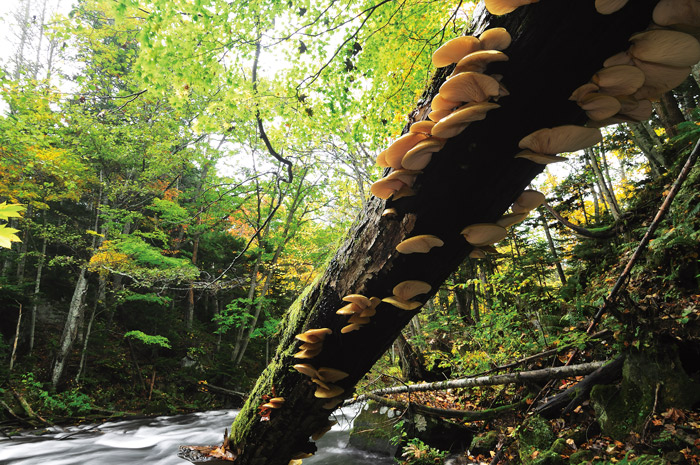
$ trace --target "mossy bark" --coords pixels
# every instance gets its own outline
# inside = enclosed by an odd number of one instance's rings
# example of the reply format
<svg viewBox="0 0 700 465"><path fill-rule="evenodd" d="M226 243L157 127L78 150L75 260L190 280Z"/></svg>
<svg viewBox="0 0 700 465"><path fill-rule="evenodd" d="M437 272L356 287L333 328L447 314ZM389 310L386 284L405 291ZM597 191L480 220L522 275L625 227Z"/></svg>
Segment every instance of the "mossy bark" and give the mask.
<svg viewBox="0 0 700 465"><path fill-rule="evenodd" d="M636 0L614 15L598 15L591 0L543 0L510 14L496 18L481 12L473 29L476 34L488 27L506 27L514 41L506 51L511 61L492 64L489 73L503 75L502 83L511 94L499 100L501 108L491 111L485 121L476 122L448 142L416 180L416 195L395 201L371 199L320 279L297 301L285 319L279 346L270 366L264 371L232 427L230 439L239 464L284 465L298 452L315 450L308 436L326 424L329 410L322 408L326 400L314 398L315 384L292 368L295 363L308 362L317 367L334 367L349 373L349 377L337 383L345 390L342 397L351 396L355 385L385 351L418 310L404 311L382 303L372 321L358 331L340 334L348 319L335 314L344 295L355 293L382 298L392 295L392 288L406 279L429 282L433 291L417 298L424 303L473 249L459 233L467 224L495 222L544 166L513 157L519 152L518 143L523 137L541 128L586 123L586 114L568 98L572 91L590 79L606 58L627 49L629 36L648 27L655 0ZM299 347L293 336L311 328L330 327L334 332L325 340L321 354L311 360L297 360L293 356ZM446 243L427 254L400 255L394 249L405 238L421 234L435 234ZM410 121L422 120L430 111L430 101L451 71L450 67L437 71L410 117ZM284 407L272 411L268 422L257 413L265 395L271 395L285 397ZM381 217L385 207L396 207L396 217Z"/></svg>

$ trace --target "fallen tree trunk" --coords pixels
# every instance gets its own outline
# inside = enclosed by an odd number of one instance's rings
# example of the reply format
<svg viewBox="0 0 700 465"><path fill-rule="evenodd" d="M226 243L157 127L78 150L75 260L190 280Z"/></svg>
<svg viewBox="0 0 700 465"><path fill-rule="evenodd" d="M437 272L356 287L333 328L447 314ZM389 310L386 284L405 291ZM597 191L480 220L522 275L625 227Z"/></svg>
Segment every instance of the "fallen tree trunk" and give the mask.
<svg viewBox="0 0 700 465"><path fill-rule="evenodd" d="M411 402L402 402L375 395L368 394L367 398L390 407L403 410L412 409L416 412L429 416L435 416L445 418L458 418L464 421L481 421L494 419L506 413L523 408L527 405L527 398L513 404L496 407L490 409L478 411L453 409L442 409Z"/></svg>
<svg viewBox="0 0 700 465"><path fill-rule="evenodd" d="M308 288L287 313L283 321L278 349L269 366L264 370L233 425L229 438L231 457L243 465L286 465L290 459L317 450L308 437L328 424L329 401L314 396L318 386L293 368L294 364L309 362L316 368L333 367L349 375L336 383L344 391L331 402L338 403L351 395L355 385L391 345L398 334L420 309L405 311L382 302L370 322L357 331L344 334L339 330L347 324L346 318L336 314L348 293L383 298L392 296L395 285L409 279L427 282L432 290L416 298L424 304L473 249L460 233L466 225L495 222L545 166L514 156L520 152L519 141L536 130L571 124L582 125L587 121L586 113L568 97L576 88L590 80L607 58L628 49L630 35L647 29L656 0L636 0L611 16L597 13L593 0L543 0L498 18L481 11L472 30L477 35L486 28L505 27L514 39L506 51L510 61L489 64L489 73L503 75L501 82L510 94L498 101L500 108L490 111L486 120L476 122L448 141L417 178L413 188L417 195L387 201L372 197L367 203L346 240L317 281ZM333 331L325 340L321 351L308 361L294 358L300 344L294 336L312 328L328 328ZM409 123L426 119L432 99L454 67L439 68L409 119ZM430 233L445 242L428 253L398 254L395 246L408 237ZM273 409L260 408L271 397L284 397L284 403ZM386 208L395 208L395 215L382 216Z"/></svg>
<svg viewBox="0 0 700 465"><path fill-rule="evenodd" d="M544 399L541 404L534 409L534 412L539 414L547 418L555 418L571 412L580 404L587 399L592 387L598 384L608 384L620 378L625 357L621 355L593 372L575 385L555 395L548 399Z"/></svg>
<svg viewBox="0 0 700 465"><path fill-rule="evenodd" d="M374 396L403 393L431 391L482 386L504 385L505 384L544 381L552 379L562 379L591 373L603 366L607 362L591 362L581 364L558 367L554 367L508 374L477 377L465 378L429 383L424 383L386 388L373 391L345 401L343 406L363 401Z"/></svg>

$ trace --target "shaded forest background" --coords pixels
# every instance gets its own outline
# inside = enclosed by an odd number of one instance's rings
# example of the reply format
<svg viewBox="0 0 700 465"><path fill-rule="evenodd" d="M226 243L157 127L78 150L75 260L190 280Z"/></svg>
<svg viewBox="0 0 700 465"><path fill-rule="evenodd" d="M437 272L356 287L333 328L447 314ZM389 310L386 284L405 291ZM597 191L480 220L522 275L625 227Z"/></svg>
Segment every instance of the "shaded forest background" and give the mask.
<svg viewBox="0 0 700 465"><path fill-rule="evenodd" d="M399 133L431 73L430 55L442 42L462 34L474 5L460 2L332 3L322 8L309 2L184 2L79 1L65 14L54 14L48 0L22 0L7 21L14 26L13 53L0 68L3 111L0 121L0 202L24 205L23 215L6 219L21 240L0 251L0 419L26 426L135 412L162 413L237 404L266 364L275 346L277 325L292 301L320 272L369 193L369 185L382 175L374 159ZM605 337L591 340L585 330L644 232L700 132L700 76L696 67L685 82L655 103L651 121L607 126L604 142L544 171L533 186L546 194L548 204L518 224L486 259L467 259L403 333L362 386L371 389L397 382L459 378L551 349L563 360L575 348L596 359L626 347L644 348L673 339L697 350L699 321L698 172L695 168L628 284L622 300L602 322Z"/></svg>

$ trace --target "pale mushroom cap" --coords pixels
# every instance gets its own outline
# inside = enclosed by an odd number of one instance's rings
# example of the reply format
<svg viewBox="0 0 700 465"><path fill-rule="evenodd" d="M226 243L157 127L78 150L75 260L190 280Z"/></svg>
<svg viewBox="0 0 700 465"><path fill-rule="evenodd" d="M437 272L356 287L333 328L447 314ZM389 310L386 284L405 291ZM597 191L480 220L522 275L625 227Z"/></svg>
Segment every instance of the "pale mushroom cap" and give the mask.
<svg viewBox="0 0 700 465"><path fill-rule="evenodd" d="M341 334L346 334L353 331L358 330L362 327L362 325L355 323L351 323L351 324L344 326L341 330Z"/></svg>
<svg viewBox="0 0 700 465"><path fill-rule="evenodd" d="M435 111L447 110L451 110L459 106L460 102L456 101L448 100L438 93L431 102L431 109Z"/></svg>
<svg viewBox="0 0 700 465"><path fill-rule="evenodd" d="M466 55L481 48L481 44L478 38L470 36L462 36L450 40L437 49L433 54L432 59L433 65L439 68L447 66L458 61Z"/></svg>
<svg viewBox="0 0 700 465"><path fill-rule="evenodd" d="M320 350L322 347L322 342L317 342L313 343L307 342L299 346L299 349L312 351L318 349Z"/></svg>
<svg viewBox="0 0 700 465"><path fill-rule="evenodd" d="M619 10L625 6L628 0L595 0L595 7L598 12L605 15L611 14Z"/></svg>
<svg viewBox="0 0 700 465"><path fill-rule="evenodd" d="M330 388L329 386L325 381L320 379L321 378L314 378L313 377L312 382L316 384L322 388L327 390Z"/></svg>
<svg viewBox="0 0 700 465"><path fill-rule="evenodd" d="M630 95L637 91L645 82L645 75L638 67L630 65L616 65L609 67L603 68L593 75L592 81L600 87L600 92L612 95Z"/></svg>
<svg viewBox="0 0 700 465"><path fill-rule="evenodd" d="M403 187L393 194L395 195L392 196L392 200L397 200L404 197L407 197L415 195L415 191L410 187L405 185Z"/></svg>
<svg viewBox="0 0 700 465"><path fill-rule="evenodd" d="M381 216L384 217L393 217L397 215L398 213L396 209L392 207L393 208L388 208L383 211Z"/></svg>
<svg viewBox="0 0 700 465"><path fill-rule="evenodd" d="M320 352L321 352L322 348L316 348L318 349L310 350L302 350L294 354L294 358L303 359L308 359L316 357Z"/></svg>
<svg viewBox="0 0 700 465"><path fill-rule="evenodd" d="M376 309L381 303L381 299L377 298L379 297L370 297L371 306L369 307Z"/></svg>
<svg viewBox="0 0 700 465"><path fill-rule="evenodd" d="M376 197L383 199L387 199L406 185L398 179L391 179L383 178L371 185L370 190L372 194Z"/></svg>
<svg viewBox="0 0 700 465"><path fill-rule="evenodd" d="M511 209L512 209L513 213L519 213L528 212L538 207L545 201L545 197L543 193L533 190L524 190L516 200Z"/></svg>
<svg viewBox="0 0 700 465"><path fill-rule="evenodd" d="M596 144L602 141L602 135L599 129L568 125L551 128L544 128L534 132L522 139L519 143L520 149L529 149L534 152L548 154L555 154L563 152L573 152Z"/></svg>
<svg viewBox="0 0 700 465"><path fill-rule="evenodd" d="M460 73L470 71L472 72L483 73L489 64L495 62L501 62L508 61L508 56L503 52L495 50L480 50L469 54L462 58L457 64L452 74L456 75Z"/></svg>
<svg viewBox="0 0 700 465"><path fill-rule="evenodd" d="M676 87L682 83L690 73L691 66L681 67L675 67L642 61L634 58L634 64L645 74L645 81L643 86L635 93L635 97L643 99L650 98L658 98L664 93Z"/></svg>
<svg viewBox="0 0 700 465"><path fill-rule="evenodd" d="M434 110L429 113L428 117L431 121L436 122L450 114L453 110Z"/></svg>
<svg viewBox="0 0 700 465"><path fill-rule="evenodd" d="M493 244L503 239L507 236L507 230L499 225L492 223L478 223L467 226L461 232L461 233L469 243L477 247L484 245Z"/></svg>
<svg viewBox="0 0 700 465"><path fill-rule="evenodd" d="M498 27L485 30L479 37L482 48L486 50L490 49L495 50L503 50L509 47L512 41L511 36L505 28Z"/></svg>
<svg viewBox="0 0 700 465"><path fill-rule="evenodd" d="M353 315L357 313L359 313L365 308L353 302L351 302L336 311L336 314L343 315Z"/></svg>
<svg viewBox="0 0 700 465"><path fill-rule="evenodd" d="M414 147L419 141L426 139L428 135L421 133L412 133L410 132L403 135L391 144L391 146L381 153L377 162L383 153L383 157L385 164L395 169L399 169L401 166L401 160L408 150Z"/></svg>
<svg viewBox="0 0 700 465"><path fill-rule="evenodd" d="M578 101L579 106L586 111L587 116L592 120L597 121L603 120L617 114L621 108L621 104L616 98L609 95L597 93L590 93Z"/></svg>
<svg viewBox="0 0 700 465"><path fill-rule="evenodd" d="M381 151L378 155L376 159L376 164L381 167L385 168L389 167L388 163L386 161L385 155L386 155L385 151Z"/></svg>
<svg viewBox="0 0 700 465"><path fill-rule="evenodd" d="M621 107L619 113L623 114L630 111L634 111L639 105L639 100L632 96L626 95L621 95L615 97L620 103Z"/></svg>
<svg viewBox="0 0 700 465"><path fill-rule="evenodd" d="M467 126L469 122L477 121L485 119L488 111L496 108L500 108L500 105L489 102L473 102L462 106L446 117L442 119L434 126L433 131L434 136L442 138L448 138L453 137L458 134Z"/></svg>
<svg viewBox="0 0 700 465"><path fill-rule="evenodd" d="M414 280L408 280L400 283L393 288L393 294L397 297L403 300L408 301L413 298L417 295L422 294L429 292L431 288L430 284L422 281Z"/></svg>
<svg viewBox="0 0 700 465"><path fill-rule="evenodd" d="M696 0L660 0L654 9L652 17L654 23L663 26L677 25L680 24L696 27L700 27L700 3Z"/></svg>
<svg viewBox="0 0 700 465"><path fill-rule="evenodd" d="M432 127L434 126L435 122L427 120L423 120L425 121L420 121L415 123L410 126L409 131L410 133L431 134Z"/></svg>
<svg viewBox="0 0 700 465"><path fill-rule="evenodd" d="M651 118L653 107L651 101L646 99L639 100L636 108L620 114L626 117L633 121L645 121Z"/></svg>
<svg viewBox="0 0 700 465"><path fill-rule="evenodd" d="M400 309L405 310L414 310L418 308L423 305L421 303L416 301L404 300L396 296L386 297L386 298L382 299L383 302L388 303Z"/></svg>
<svg viewBox="0 0 700 465"><path fill-rule="evenodd" d="M482 259L486 258L486 254L482 249L478 248L474 248L469 254L469 258L476 259Z"/></svg>
<svg viewBox="0 0 700 465"><path fill-rule="evenodd" d="M329 328L320 328L318 329L310 329L305 332L295 336L299 340L313 343L323 341L328 334L332 334L332 330Z"/></svg>
<svg viewBox="0 0 700 465"><path fill-rule="evenodd" d="M355 323L353 324L363 325L367 324L371 321L370 317L363 317L359 315L352 315L348 320L349 323Z"/></svg>
<svg viewBox="0 0 700 465"><path fill-rule="evenodd" d="M618 65L629 65L633 64L632 58L627 51L623 51L616 54L610 57L604 61L603 66L606 67L610 67Z"/></svg>
<svg viewBox="0 0 700 465"><path fill-rule="evenodd" d="M417 170L400 169L396 169L388 175L385 179L392 180L396 179L401 181L401 182L409 187L412 187L418 174L421 174L421 171Z"/></svg>
<svg viewBox="0 0 700 465"><path fill-rule="evenodd" d="M495 97L499 95L499 83L492 77L484 74L473 72L465 72L456 75L444 82L440 88L439 92L445 99L450 100L464 102L482 102L487 100L491 97Z"/></svg>
<svg viewBox="0 0 700 465"><path fill-rule="evenodd" d="M371 317L375 315L376 315L376 308L370 307L369 307L365 309L360 313L359 314L360 317Z"/></svg>
<svg viewBox="0 0 700 465"><path fill-rule="evenodd" d="M573 92L569 98L569 100L574 101L578 101L585 96L592 92L596 92L600 89L595 83L589 82L579 87Z"/></svg>
<svg viewBox="0 0 700 465"><path fill-rule="evenodd" d="M506 214L500 217L496 222L496 224L504 228L508 228L524 220L529 215L525 212L521 213L514 213Z"/></svg>
<svg viewBox="0 0 700 465"><path fill-rule="evenodd" d="M288 463L287 465L302 465L302 459L291 459Z"/></svg>
<svg viewBox="0 0 700 465"><path fill-rule="evenodd" d="M522 158L527 159L535 163L542 164L547 164L559 162L568 160L567 158L555 155L542 154L528 150L524 150L516 154L514 158Z"/></svg>
<svg viewBox="0 0 700 465"><path fill-rule="evenodd" d="M540 0L485 0L485 5L487 9L491 14L496 15L503 15L509 13L513 11L519 7L525 5L538 2Z"/></svg>
<svg viewBox="0 0 700 465"><path fill-rule="evenodd" d="M678 67L691 66L700 61L700 44L696 38L690 35L679 31L657 29L647 31L633 35L630 39L632 43L629 49L630 55L640 60L649 62Z"/></svg>
<svg viewBox="0 0 700 465"><path fill-rule="evenodd" d="M318 368L318 375L322 380L330 383L334 383L341 380L346 378L350 375L336 368L324 367Z"/></svg>
<svg viewBox="0 0 700 465"><path fill-rule="evenodd" d="M295 369L299 372L305 375L313 378L318 376L317 370L311 365L309 364L296 364L292 367Z"/></svg>
<svg viewBox="0 0 700 465"><path fill-rule="evenodd" d="M369 298L359 294L351 294L343 297L342 300L348 302L354 303L364 308L370 306L370 302Z"/></svg>
<svg viewBox="0 0 700 465"><path fill-rule="evenodd" d="M396 250L400 253L404 254L417 253L428 253L432 247L440 247L444 245L444 242L436 236L432 235L419 235L407 239L403 241L396 246Z"/></svg>
<svg viewBox="0 0 700 465"><path fill-rule="evenodd" d="M420 170L426 167L429 163L432 157L432 154L441 150L445 144L445 140L443 139L433 137L420 142L413 148L407 152L402 161L402 167L409 170Z"/></svg>

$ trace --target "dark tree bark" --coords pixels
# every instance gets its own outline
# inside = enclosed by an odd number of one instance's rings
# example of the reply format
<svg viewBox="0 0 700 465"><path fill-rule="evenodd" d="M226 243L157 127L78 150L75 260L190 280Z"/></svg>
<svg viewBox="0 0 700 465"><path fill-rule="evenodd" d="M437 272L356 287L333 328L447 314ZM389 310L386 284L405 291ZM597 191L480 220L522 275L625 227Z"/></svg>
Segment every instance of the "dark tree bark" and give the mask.
<svg viewBox="0 0 700 465"><path fill-rule="evenodd" d="M466 225L496 221L544 166L513 157L520 151L518 143L523 137L541 128L586 123L585 113L568 97L575 88L590 80L606 58L627 49L629 36L648 27L655 0L636 0L613 15L598 15L591 0L542 0L501 17L478 13L476 34L487 27L506 27L514 41L505 51L511 60L490 65L489 73L503 75L502 83L511 94L498 101L502 108L491 111L485 121L476 122L448 142L415 182L416 195L391 202L371 197L341 247L317 281L311 285L286 314L280 336L280 344L272 360L260 377L233 425L228 441L238 464L286 465L296 453L316 451L309 436L326 425L331 410L322 407L329 401L314 397L317 385L291 367L297 363L310 363L315 367L334 367L350 374L336 383L345 390L338 400L351 396L355 385L389 347L418 310L404 311L382 302L371 322L357 331L340 334L347 319L336 314L344 295L357 293L381 298L390 296L395 285L408 279L428 282L433 289L417 299L425 303L473 249L459 233ZM294 336L310 328L331 328L334 332L325 339L321 353L309 361L293 358L300 344ZM445 245L425 254L401 255L394 248L405 238L421 234L434 234L443 240ZM430 101L451 71L451 67L438 70L409 119L422 121L430 111ZM286 398L282 407L273 410L268 421L263 421L257 410L269 394ZM395 218L381 216L387 206L399 211Z"/></svg>

